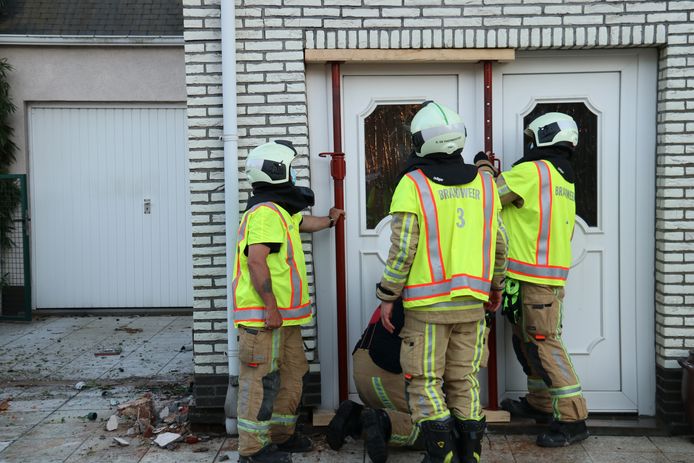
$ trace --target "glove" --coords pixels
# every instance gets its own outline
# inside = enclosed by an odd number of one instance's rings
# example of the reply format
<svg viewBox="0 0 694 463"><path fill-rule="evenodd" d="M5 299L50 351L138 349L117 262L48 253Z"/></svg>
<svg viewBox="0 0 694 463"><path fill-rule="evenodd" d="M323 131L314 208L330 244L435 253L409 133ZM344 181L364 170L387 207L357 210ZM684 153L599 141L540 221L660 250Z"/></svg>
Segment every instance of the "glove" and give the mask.
<svg viewBox="0 0 694 463"><path fill-rule="evenodd" d="M474 162L480 172L487 172L496 178L499 174L498 170L496 169L486 153L480 150L474 158Z"/></svg>

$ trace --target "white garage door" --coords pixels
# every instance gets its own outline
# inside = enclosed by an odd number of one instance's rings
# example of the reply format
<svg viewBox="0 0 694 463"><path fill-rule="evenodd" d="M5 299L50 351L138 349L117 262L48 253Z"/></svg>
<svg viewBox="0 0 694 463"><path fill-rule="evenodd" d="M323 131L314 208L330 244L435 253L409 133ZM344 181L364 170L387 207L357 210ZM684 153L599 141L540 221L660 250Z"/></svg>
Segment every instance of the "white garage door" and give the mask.
<svg viewBox="0 0 694 463"><path fill-rule="evenodd" d="M192 307L192 254L187 165L185 108L104 107L30 107L30 172L30 186L33 248L34 298L36 308L115 308Z"/></svg>

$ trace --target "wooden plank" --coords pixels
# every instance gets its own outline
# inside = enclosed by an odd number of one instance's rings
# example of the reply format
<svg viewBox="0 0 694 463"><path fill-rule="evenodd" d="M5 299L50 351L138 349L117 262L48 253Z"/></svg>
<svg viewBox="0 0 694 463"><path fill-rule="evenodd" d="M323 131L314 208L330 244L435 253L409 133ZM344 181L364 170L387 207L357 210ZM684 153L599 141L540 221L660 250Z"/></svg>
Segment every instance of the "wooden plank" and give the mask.
<svg viewBox="0 0 694 463"><path fill-rule="evenodd" d="M327 426L335 415L335 410L319 409L315 409L313 412L313 427L322 427Z"/></svg>
<svg viewBox="0 0 694 463"><path fill-rule="evenodd" d="M508 423L512 420L509 412L504 410L489 410L485 409L484 412L486 419L487 423Z"/></svg>
<svg viewBox="0 0 694 463"><path fill-rule="evenodd" d="M474 62L485 60L500 61L505 62L515 60L515 49L506 49L381 49L305 49L305 63L322 63L334 61L349 63L410 63L445 62L449 63Z"/></svg>

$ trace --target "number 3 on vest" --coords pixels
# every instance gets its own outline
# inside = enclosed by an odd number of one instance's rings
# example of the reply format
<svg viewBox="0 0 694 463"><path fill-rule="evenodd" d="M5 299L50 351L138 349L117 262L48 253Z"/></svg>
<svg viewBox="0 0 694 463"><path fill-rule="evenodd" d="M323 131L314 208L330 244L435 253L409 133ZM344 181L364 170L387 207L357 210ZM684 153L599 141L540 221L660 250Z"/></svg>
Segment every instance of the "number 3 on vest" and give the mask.
<svg viewBox="0 0 694 463"><path fill-rule="evenodd" d="M465 226L464 213L464 212L463 208L457 208L458 216L458 221L456 224L457 227L462 228Z"/></svg>

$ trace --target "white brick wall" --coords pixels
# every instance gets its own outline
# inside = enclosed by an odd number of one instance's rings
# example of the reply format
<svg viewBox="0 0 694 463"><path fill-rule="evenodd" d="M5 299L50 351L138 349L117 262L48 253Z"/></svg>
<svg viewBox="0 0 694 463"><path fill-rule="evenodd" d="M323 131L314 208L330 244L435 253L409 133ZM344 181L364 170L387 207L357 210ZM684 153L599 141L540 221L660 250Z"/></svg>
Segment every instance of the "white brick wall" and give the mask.
<svg viewBox="0 0 694 463"><path fill-rule="evenodd" d="M293 140L302 154L307 150L306 97L302 48L462 48L511 47L521 49L571 49L637 47L656 47L660 48L657 129L656 297L657 363L668 368L677 368L675 359L694 346L694 248L687 243L694 241L694 175L694 90L694 42L694 1L492 0L238 0L237 5L239 124L239 155L243 160L248 149L277 136ZM197 374L227 373L226 361L218 353L224 351L225 312L224 263L224 235L222 182L221 99L219 0L184 0L190 159L194 246L195 326L195 358ZM248 185L242 182L242 202L246 199Z"/></svg>

